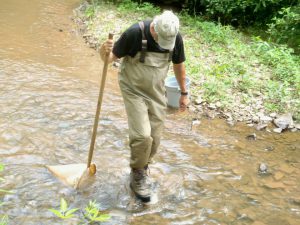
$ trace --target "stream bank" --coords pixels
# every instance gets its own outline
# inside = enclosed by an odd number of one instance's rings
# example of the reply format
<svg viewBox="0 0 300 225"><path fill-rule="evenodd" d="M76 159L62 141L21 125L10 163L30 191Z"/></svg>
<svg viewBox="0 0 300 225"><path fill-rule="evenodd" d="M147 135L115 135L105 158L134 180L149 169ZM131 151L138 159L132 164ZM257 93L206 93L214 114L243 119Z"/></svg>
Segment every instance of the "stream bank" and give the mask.
<svg viewBox="0 0 300 225"><path fill-rule="evenodd" d="M211 119L220 118L224 119L231 127L237 123L242 123L257 130L264 130L268 132L280 133L288 130L294 132L299 132L300 128L298 121L294 121L294 117L292 112L281 114L273 112L269 112L264 105L266 97L261 91L256 91L250 96L244 93L236 92L233 90L226 90L233 93L234 103L224 105L220 99L210 103L203 98L204 91L200 88L205 82L205 78L197 78L197 80L192 79L191 86L191 103L188 110L193 114L194 119L205 118ZM74 20L78 27L78 30L85 40L88 45L98 51L100 45L105 39L108 32L115 32L115 40L119 37L123 30L130 26L133 22L143 19L140 12L129 14L125 16L119 11L115 5L111 4L104 4L99 7L94 7L85 2L81 6L74 10ZM206 66L214 66L211 62L217 60L210 56L198 59L207 62ZM184 32L187 27L184 27L183 38L188 40L191 38L188 34ZM264 73L263 69L256 67L258 73ZM119 66L119 63L114 63L115 68ZM169 73L172 74L172 69Z"/></svg>

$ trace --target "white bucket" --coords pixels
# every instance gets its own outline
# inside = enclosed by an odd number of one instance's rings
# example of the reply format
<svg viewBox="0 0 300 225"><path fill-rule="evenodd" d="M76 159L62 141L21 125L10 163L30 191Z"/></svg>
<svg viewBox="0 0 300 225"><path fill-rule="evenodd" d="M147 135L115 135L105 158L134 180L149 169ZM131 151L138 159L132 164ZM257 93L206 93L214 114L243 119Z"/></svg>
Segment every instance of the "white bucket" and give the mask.
<svg viewBox="0 0 300 225"><path fill-rule="evenodd" d="M165 83L167 100L167 105L174 108L179 108L179 100L181 95L181 91L178 83L175 76L170 76L165 79ZM190 80L187 76L186 79L186 89L188 92L190 84Z"/></svg>

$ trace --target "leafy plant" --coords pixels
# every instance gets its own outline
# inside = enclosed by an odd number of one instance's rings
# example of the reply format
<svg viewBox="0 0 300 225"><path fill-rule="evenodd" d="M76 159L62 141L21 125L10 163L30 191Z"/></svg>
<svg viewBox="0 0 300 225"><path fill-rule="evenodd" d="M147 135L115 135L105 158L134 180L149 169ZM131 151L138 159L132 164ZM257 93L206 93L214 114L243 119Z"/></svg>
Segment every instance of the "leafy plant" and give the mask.
<svg viewBox="0 0 300 225"><path fill-rule="evenodd" d="M13 191L6 190L2 189L0 189L0 193L13 193ZM0 163L0 171L1 173L4 169L4 165ZM1 176L0 179L0 181L3 181L4 180Z"/></svg>
<svg viewBox="0 0 300 225"><path fill-rule="evenodd" d="M60 207L60 209L56 210L58 209L49 209L49 211L50 211L56 215L58 217L62 219L69 219L75 216L75 214L74 213L79 210L78 208L68 209L68 205L65 199L63 198L61 198Z"/></svg>
<svg viewBox="0 0 300 225"><path fill-rule="evenodd" d="M101 214L99 210L100 210L99 204L96 203L96 201L90 201L88 205L86 207L84 213L84 217L89 223L98 222L102 222L106 221L110 219L110 215L106 214Z"/></svg>
<svg viewBox="0 0 300 225"><path fill-rule="evenodd" d="M268 31L267 31L270 35L269 39L278 43L289 43L295 45L295 47L299 47L300 43L299 37L300 33L300 5L293 7L284 7L272 18L271 23L267 24L268 26ZM293 43L290 42L295 42Z"/></svg>
<svg viewBox="0 0 300 225"><path fill-rule="evenodd" d="M124 0L123 2L122 0L118 6L118 10L122 12L126 12L130 11L140 13L144 15L145 16L152 17L158 14L159 14L160 10L157 6L156 8L153 4L146 2L142 3L142 2L139 3L131 1L132 0Z"/></svg>
<svg viewBox="0 0 300 225"><path fill-rule="evenodd" d="M8 217L9 216L5 215L4 216L3 215L1 219L0 217L0 225L7 225L8 223Z"/></svg>
<svg viewBox="0 0 300 225"><path fill-rule="evenodd" d="M8 223L8 216L6 215L1 215L0 218L0 225L7 225ZM12 191L11 191L0 189L0 194L1 192L4 193L12 193ZM0 163L0 171L1 173L4 169L4 165ZM0 181L3 181L4 179L0 177ZM0 206L4 205L2 204L4 203L0 202Z"/></svg>
<svg viewBox="0 0 300 225"><path fill-rule="evenodd" d="M88 224L97 224L97 223L106 221L110 219L110 215L101 213L99 209L100 209L100 205L95 201L90 201L88 205L85 208L83 212L83 218L81 218L81 223L85 225ZM65 199L61 197L60 208L58 209L48 209L58 217L64 220L67 220L75 217L75 213L80 209L78 208L69 209L68 205Z"/></svg>

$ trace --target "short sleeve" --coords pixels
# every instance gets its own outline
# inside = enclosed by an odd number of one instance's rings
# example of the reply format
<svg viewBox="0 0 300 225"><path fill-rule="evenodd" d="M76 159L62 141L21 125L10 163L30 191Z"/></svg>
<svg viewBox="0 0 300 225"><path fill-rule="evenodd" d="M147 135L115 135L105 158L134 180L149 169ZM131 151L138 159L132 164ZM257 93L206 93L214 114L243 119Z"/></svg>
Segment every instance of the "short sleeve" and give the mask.
<svg viewBox="0 0 300 225"><path fill-rule="evenodd" d="M175 64L179 64L185 61L186 58L185 57L184 45L182 37L179 32L177 36L176 35L176 40L174 49L173 53L172 62Z"/></svg>
<svg viewBox="0 0 300 225"><path fill-rule="evenodd" d="M112 51L114 55L118 58L121 58L127 55L128 54L130 45L129 46L130 41L127 32L125 31L121 36L115 43Z"/></svg>
<svg viewBox="0 0 300 225"><path fill-rule="evenodd" d="M134 25L127 29L120 37L115 43L113 49L113 53L116 57L121 58L127 55L133 56L137 53L139 45L140 42L141 44L141 32L137 24L134 24Z"/></svg>

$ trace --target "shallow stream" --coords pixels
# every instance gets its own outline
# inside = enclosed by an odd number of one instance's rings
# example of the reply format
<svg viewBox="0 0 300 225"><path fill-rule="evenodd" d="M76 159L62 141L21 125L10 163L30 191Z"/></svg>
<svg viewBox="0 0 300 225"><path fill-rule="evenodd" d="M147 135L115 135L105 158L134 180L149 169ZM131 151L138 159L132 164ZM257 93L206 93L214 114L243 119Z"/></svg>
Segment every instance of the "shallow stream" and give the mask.
<svg viewBox="0 0 300 225"><path fill-rule="evenodd" d="M300 139L299 132L286 132L279 134L257 131L243 124L232 127L221 120L208 120L200 118L200 125L191 127L193 115L169 110L160 150L150 170L150 174L158 183L158 203L145 207L135 200L128 188L129 168L129 154L126 115L117 83L117 71L111 67L109 72L102 109L94 157L98 170L94 181L89 187L76 191L66 186L50 174L44 165L79 163L86 163L99 88L99 83L102 65L98 54L87 46L82 38L77 34L75 24L71 21L72 10L81 4L79 0L0 0L0 163L5 164L5 171L0 174L5 180L0 183L0 188L14 190L13 194L0 194L0 200L5 203L0 207L0 214L8 214L10 223L14 225L76 224L77 222L63 223L50 212L48 208L58 208L62 196L74 207L82 208L91 200L95 200L101 204L101 209L112 215L111 220L102 224L155 224L160 225L213 224L300 225ZM259 163L265 163L268 167L268 174L258 174ZM256 132L257 140L250 140L245 137Z"/></svg>

